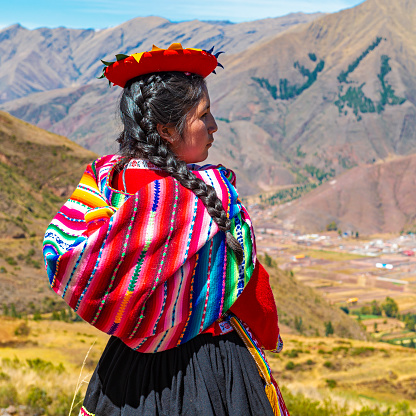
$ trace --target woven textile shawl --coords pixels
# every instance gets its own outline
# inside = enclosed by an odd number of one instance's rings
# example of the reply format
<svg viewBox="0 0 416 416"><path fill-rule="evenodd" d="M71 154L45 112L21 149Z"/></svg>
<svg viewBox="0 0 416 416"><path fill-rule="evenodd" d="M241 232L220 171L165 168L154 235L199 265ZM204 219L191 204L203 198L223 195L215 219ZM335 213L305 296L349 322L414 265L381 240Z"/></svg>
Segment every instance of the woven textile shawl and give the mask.
<svg viewBox="0 0 416 416"><path fill-rule="evenodd" d="M48 226L44 240L44 259L51 286L82 318L104 332L120 337L128 346L142 352L155 352L172 348L189 340L201 333L231 307L250 279L256 259L251 221L236 192L234 174L221 166L190 166L196 176L215 188L232 223L231 231L244 248L244 262L239 266L233 252L225 245L225 235L211 218L201 201L172 177L156 180L140 189L136 194L128 194L111 188L112 173L119 156L103 156L88 166L77 188ZM156 168L146 161L137 160L137 166L147 169Z"/></svg>

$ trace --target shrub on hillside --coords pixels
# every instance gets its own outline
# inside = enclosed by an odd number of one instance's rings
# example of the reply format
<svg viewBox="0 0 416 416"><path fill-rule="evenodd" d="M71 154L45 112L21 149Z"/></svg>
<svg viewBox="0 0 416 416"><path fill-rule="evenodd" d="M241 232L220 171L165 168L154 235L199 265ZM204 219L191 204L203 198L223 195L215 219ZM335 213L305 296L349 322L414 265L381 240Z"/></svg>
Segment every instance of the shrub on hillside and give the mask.
<svg viewBox="0 0 416 416"><path fill-rule="evenodd" d="M40 358L36 358L34 359L27 359L26 361L29 367L36 372L46 372L55 371L59 373L60 374L64 372L65 372L65 368L62 363L59 363L59 364L55 366L52 362L44 360Z"/></svg>
<svg viewBox="0 0 416 416"><path fill-rule="evenodd" d="M7 407L11 405L15 405L18 404L18 394L16 389L13 385L9 384L1 386L0 387L0 407Z"/></svg>
<svg viewBox="0 0 416 416"><path fill-rule="evenodd" d="M326 379L326 383L328 387L332 389L333 388L335 388L337 384L336 380L330 379Z"/></svg>
<svg viewBox="0 0 416 416"><path fill-rule="evenodd" d="M394 408L381 409L378 407L365 407L359 410L349 411L346 405L341 405L337 402L326 399L322 402L308 398L301 394L295 394L283 386L282 389L282 393L287 407L291 415L300 416L332 416L336 415L351 416L414 416L414 413L411 411L407 402L403 402L396 404ZM325 383L329 386L331 385L336 386L336 380L327 379Z"/></svg>
<svg viewBox="0 0 416 416"><path fill-rule="evenodd" d="M340 308L344 313L349 314L349 308L346 306L341 306Z"/></svg>
<svg viewBox="0 0 416 416"><path fill-rule="evenodd" d="M270 256L266 253L265 253L263 258L264 260L264 264L268 267L275 267L276 265L271 256Z"/></svg>
<svg viewBox="0 0 416 416"><path fill-rule="evenodd" d="M30 333L30 328L26 322L23 322L17 326L14 332L15 335L18 336L28 336Z"/></svg>
<svg viewBox="0 0 416 416"><path fill-rule="evenodd" d="M42 320L42 317L40 312L39 311L35 311L34 316L33 314L33 319L34 321L38 321Z"/></svg>
<svg viewBox="0 0 416 416"><path fill-rule="evenodd" d="M325 336L328 336L334 334L334 329L331 321L329 321L324 323L325 327Z"/></svg>
<svg viewBox="0 0 416 416"><path fill-rule="evenodd" d="M294 362L292 361L288 361L286 365L285 364L285 369L288 370L293 370L296 366Z"/></svg>
<svg viewBox="0 0 416 416"><path fill-rule="evenodd" d="M389 297L386 297L385 301L382 303L381 307L384 311L387 317L396 317L398 313L398 305L395 301L395 300Z"/></svg>
<svg viewBox="0 0 416 416"><path fill-rule="evenodd" d="M284 355L290 358L297 358L299 354L303 352L304 351L296 349L293 349L285 351L284 350L283 355Z"/></svg>
<svg viewBox="0 0 416 416"><path fill-rule="evenodd" d="M337 231L338 228L336 223L337 222L333 221L328 224L327 223L326 230L329 231Z"/></svg>
<svg viewBox="0 0 416 416"><path fill-rule="evenodd" d="M10 376L9 375L2 371L0 371L0 381L6 381L10 380Z"/></svg>
<svg viewBox="0 0 416 416"><path fill-rule="evenodd" d="M382 314L382 309L376 300L373 300L371 303L371 313L372 315L381 316Z"/></svg>
<svg viewBox="0 0 416 416"><path fill-rule="evenodd" d="M294 322L295 328L299 333L302 333L303 331L303 321L301 317L295 316Z"/></svg>
<svg viewBox="0 0 416 416"><path fill-rule="evenodd" d="M26 405L33 409L36 414L43 414L51 403L52 403L52 399L48 395L46 391L38 387L32 386L29 390L26 397Z"/></svg>
<svg viewBox="0 0 416 416"><path fill-rule="evenodd" d="M16 308L14 303L13 302L10 306L10 312L9 316L11 316L13 318L21 318L21 314L17 312Z"/></svg>
<svg viewBox="0 0 416 416"><path fill-rule="evenodd" d="M16 260L13 257L9 256L10 257L6 257L5 259L8 264L12 266L16 266L18 264Z"/></svg>
<svg viewBox="0 0 416 416"><path fill-rule="evenodd" d="M48 414L55 416L69 416L71 408L71 405L74 401L74 407L72 408L71 415L78 415L82 404L82 399L80 391L76 395L73 399L73 395L62 392L60 392L54 400L52 405L48 408Z"/></svg>
<svg viewBox="0 0 416 416"><path fill-rule="evenodd" d="M362 346L364 347L359 347L351 348L350 353L353 356L367 356L371 355L376 351L374 347L368 347Z"/></svg>
<svg viewBox="0 0 416 416"><path fill-rule="evenodd" d="M296 394L292 393L283 386L282 392L286 405L291 415L300 416L328 416L341 415L348 416L348 410L346 406L341 406L334 402L332 402L328 399L322 402L308 398L301 394Z"/></svg>

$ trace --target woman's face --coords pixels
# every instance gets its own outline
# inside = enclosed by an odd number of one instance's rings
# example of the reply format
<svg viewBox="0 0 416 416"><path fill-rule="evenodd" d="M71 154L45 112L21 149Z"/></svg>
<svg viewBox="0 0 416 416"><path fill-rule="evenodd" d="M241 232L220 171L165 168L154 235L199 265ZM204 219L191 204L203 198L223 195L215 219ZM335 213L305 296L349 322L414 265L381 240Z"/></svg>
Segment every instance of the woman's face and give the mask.
<svg viewBox="0 0 416 416"><path fill-rule="evenodd" d="M179 158L187 163L196 163L204 161L208 156L208 152L214 140L213 134L217 131L218 128L214 118L210 111L210 99L207 89L205 88L204 94L196 106L188 113L185 124L184 130L181 138L178 133L176 139L171 142L171 149Z"/></svg>

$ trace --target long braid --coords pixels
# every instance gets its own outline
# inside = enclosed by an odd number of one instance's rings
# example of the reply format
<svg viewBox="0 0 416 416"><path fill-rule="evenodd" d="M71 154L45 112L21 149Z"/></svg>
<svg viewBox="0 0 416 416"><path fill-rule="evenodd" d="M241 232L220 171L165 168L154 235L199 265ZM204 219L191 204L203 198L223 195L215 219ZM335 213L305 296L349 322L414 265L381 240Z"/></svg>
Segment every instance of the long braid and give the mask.
<svg viewBox="0 0 416 416"><path fill-rule="evenodd" d="M121 115L124 126L124 130L118 138L120 145L120 153L128 158L141 157L150 161L155 165L168 173L180 182L182 186L192 191L203 203L209 214L216 223L221 231L226 232L226 242L235 254L238 262L241 263L243 259L243 251L241 245L230 232L231 222L214 188L198 178L188 168L186 162L180 160L170 148L167 141L161 138L157 131L157 122L165 124L172 119L172 114L168 114L168 120L164 120L160 110L154 101L156 93L167 89L165 79L167 75L158 73L135 80L126 85L120 103ZM195 79L199 86L203 85L203 79ZM193 100L198 102L201 94L194 95ZM181 116L177 125L185 118ZM177 74L182 79L182 75Z"/></svg>

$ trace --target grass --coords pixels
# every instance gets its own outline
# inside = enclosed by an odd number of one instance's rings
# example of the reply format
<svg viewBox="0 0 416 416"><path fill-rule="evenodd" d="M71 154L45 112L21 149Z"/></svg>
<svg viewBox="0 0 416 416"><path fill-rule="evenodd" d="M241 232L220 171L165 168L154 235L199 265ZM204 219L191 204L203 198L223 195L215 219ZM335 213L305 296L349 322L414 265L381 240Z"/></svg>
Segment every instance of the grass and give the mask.
<svg viewBox="0 0 416 416"><path fill-rule="evenodd" d="M87 382L100 356L108 337L84 322L68 323L60 321L50 321L45 318L37 322L10 318L0 317L0 340L4 346L0 350L0 407L12 404L29 406L33 413L44 414L41 410L47 408L47 414L51 416L68 415L72 404L73 410L73 415L78 413L81 400L85 392ZM25 335L15 335L15 330L22 325L27 325L31 331ZM5 399L10 396L12 400ZM81 341L87 339L86 343Z"/></svg>
<svg viewBox="0 0 416 416"><path fill-rule="evenodd" d="M348 396L348 413L341 413L349 416L354 408L361 408L364 404L362 395L376 399L382 406L392 406L398 401L407 400L411 406L416 405L416 400L412 398L406 386L410 383L416 373L416 351L401 347L383 343L375 343L331 337L327 338L297 336L283 333L285 348L281 354L269 354L269 361L279 384L286 387L286 396L293 409L289 409L292 415L300 416L309 413L299 413L298 404L311 405L310 401L318 401L320 407L327 400L329 410L343 405ZM0 349L0 405L6 403L6 394L13 399L11 404L30 404L32 408L48 404L48 415L54 416L67 415L72 404L74 406L73 415L77 412L76 402L81 402L88 380L109 337L84 322L68 323L60 321L49 321L44 315L42 320L37 322L0 317L0 341L12 345ZM30 328L29 335L16 336L13 331L24 323ZM386 386L390 388L390 392L386 390Z"/></svg>
<svg viewBox="0 0 416 416"><path fill-rule="evenodd" d="M312 258L319 259L334 261L351 260L362 258L363 256L347 253L338 252L334 251L322 250L305 250L304 249L303 254L307 255Z"/></svg>
<svg viewBox="0 0 416 416"><path fill-rule="evenodd" d="M407 400L411 406L416 406L416 400L411 389L405 387L414 380L416 372L416 351L397 346L381 343L372 343L334 338L309 338L285 335L284 339L286 352L297 348L301 341L303 350L309 352L306 361L304 353L295 357L291 354L280 354L280 360L271 354L269 361L273 370L277 375L278 382L285 384L292 393L303 393L312 398L318 398L321 403L327 398L334 402L345 402L345 397L351 406L356 408L364 405L363 395L376 401L383 406L393 406L399 401Z"/></svg>
<svg viewBox="0 0 416 416"><path fill-rule="evenodd" d="M352 316L357 316L357 318L360 317L360 319L364 321L364 320L377 319L383 320L387 318L384 317L379 315L370 315L360 314L354 311L352 311L350 312Z"/></svg>

